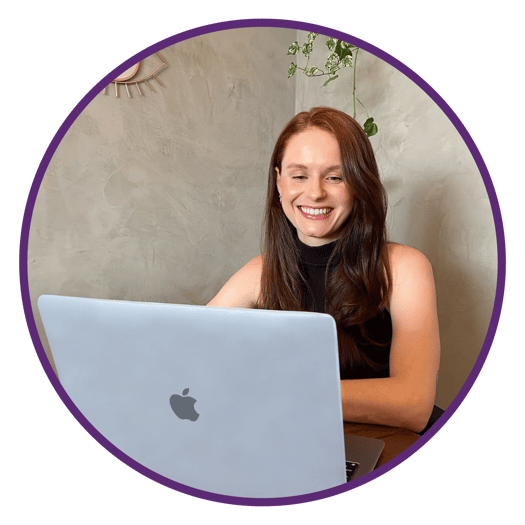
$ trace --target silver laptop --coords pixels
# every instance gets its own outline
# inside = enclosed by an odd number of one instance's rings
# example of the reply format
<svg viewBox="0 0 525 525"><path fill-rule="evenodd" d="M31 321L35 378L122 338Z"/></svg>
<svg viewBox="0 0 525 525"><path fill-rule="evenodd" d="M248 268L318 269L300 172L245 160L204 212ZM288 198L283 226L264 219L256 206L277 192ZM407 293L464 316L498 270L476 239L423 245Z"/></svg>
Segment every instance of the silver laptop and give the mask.
<svg viewBox="0 0 525 525"><path fill-rule="evenodd" d="M89 299L46 295L39 298L38 304L61 384L73 402L92 425L115 446L138 463L165 477L193 488L227 496L270 498L303 495L340 485L347 482L336 332L333 317L324 314L241 309ZM360 464L355 475L362 475L374 468L383 446L383 441L352 437L356 443L347 442L348 460ZM359 455L359 447L364 447L364 456Z"/></svg>

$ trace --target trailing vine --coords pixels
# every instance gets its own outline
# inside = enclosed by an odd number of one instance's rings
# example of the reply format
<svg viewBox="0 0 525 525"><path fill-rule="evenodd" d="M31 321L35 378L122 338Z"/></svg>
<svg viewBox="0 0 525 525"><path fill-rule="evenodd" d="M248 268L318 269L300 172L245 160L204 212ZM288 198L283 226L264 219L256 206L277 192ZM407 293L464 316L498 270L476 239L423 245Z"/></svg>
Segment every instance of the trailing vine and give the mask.
<svg viewBox="0 0 525 525"><path fill-rule="evenodd" d="M301 46L297 40L289 46L287 55L298 55L299 51L306 57L306 63L304 67L300 67L298 63L292 62L288 70L288 78L291 78L299 70L309 77L329 76L322 86L325 87L331 82L340 77L338 73L341 69L348 68L353 68L353 87L352 91L353 109L353 118L356 119L357 115L357 102L361 105L366 113L367 119L363 125L364 132L370 137L374 135L378 132L378 127L373 118L368 113L366 106L356 97L356 82L357 60L360 48L347 42L329 37L326 41L326 46L329 52L323 69L316 66L309 66L310 58L313 51L314 43L319 33L309 32L307 38L307 42Z"/></svg>

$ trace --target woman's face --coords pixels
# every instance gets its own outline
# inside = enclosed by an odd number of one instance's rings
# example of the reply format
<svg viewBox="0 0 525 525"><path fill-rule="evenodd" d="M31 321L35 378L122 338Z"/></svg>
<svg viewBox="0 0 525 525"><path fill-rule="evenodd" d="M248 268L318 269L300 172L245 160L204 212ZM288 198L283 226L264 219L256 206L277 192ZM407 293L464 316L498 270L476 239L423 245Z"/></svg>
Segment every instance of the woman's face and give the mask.
<svg viewBox="0 0 525 525"><path fill-rule="evenodd" d="M338 142L332 134L318 128L312 128L291 137L285 149L280 171L276 167L277 177L277 188L281 196L284 213L297 230L299 239L304 243L311 246L319 246L338 239L341 229L351 213L352 199L349 189L343 180L341 155Z"/></svg>

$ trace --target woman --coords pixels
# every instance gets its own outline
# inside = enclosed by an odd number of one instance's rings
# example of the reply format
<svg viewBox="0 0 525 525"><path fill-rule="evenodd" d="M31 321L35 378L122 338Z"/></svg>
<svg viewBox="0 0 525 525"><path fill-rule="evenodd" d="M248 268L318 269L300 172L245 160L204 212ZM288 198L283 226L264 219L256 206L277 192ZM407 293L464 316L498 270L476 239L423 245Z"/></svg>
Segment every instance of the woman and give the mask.
<svg viewBox="0 0 525 525"><path fill-rule="evenodd" d="M265 223L266 227L264 253L250 261L228 281L209 305L216 306L327 312L335 318L338 330L343 417L347 421L396 426L419 432L426 426L434 404L440 350L434 281L431 267L425 256L415 249L386 241L386 198L370 142L361 127L345 113L329 108L315 108L308 112L299 113L286 126L277 141L270 164Z"/></svg>

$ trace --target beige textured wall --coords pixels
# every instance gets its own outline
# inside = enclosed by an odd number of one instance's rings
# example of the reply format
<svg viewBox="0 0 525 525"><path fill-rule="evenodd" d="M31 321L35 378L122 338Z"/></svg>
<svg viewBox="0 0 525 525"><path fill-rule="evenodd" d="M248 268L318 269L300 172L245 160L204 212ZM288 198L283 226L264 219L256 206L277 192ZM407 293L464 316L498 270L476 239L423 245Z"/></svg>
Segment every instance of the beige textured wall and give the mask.
<svg viewBox="0 0 525 525"><path fill-rule="evenodd" d="M29 247L29 278L33 304L44 293L145 301L205 304L232 274L259 251L260 231L269 156L278 133L295 112L317 105L330 105L352 113L349 69L325 88L320 88L325 79L309 79L298 73L295 79L287 81L287 46L297 38L303 43L306 34L292 30L251 28L215 33L176 44L161 53L168 66L159 77L165 87L131 100L122 92L120 97L98 95L77 120L58 149L45 175L34 211ZM443 355L438 391L438 403L445 408L461 388L479 352L486 333L494 299L497 265L494 227L487 195L476 165L458 133L434 102L414 83L383 61L361 50L359 58L358 95L378 122L380 133L371 138L390 200L389 229L391 240L420 248L432 262L437 284ZM35 306L35 315L41 335L41 323ZM311 65L325 64L314 58Z"/></svg>
<svg viewBox="0 0 525 525"><path fill-rule="evenodd" d="M379 127L379 133L371 138L382 178L388 192L389 206L388 226L390 240L417 248L427 256L432 264L436 282L442 353L437 399L437 403L444 408L448 406L463 385L479 354L487 331L494 302L497 271L496 237L491 208L481 175L465 143L448 118L427 94L406 76L379 58L360 49L357 60L357 95ZM297 72L296 112L321 104L335 107L353 115L352 89L353 69L339 70L339 78L321 88L327 77L311 78ZM323 68L328 50L325 45L326 37L318 36L309 65ZM358 103L357 118L362 124L367 119L366 113ZM307 33L297 32L300 44L305 43ZM298 57L298 63L304 67L304 57Z"/></svg>
<svg viewBox="0 0 525 525"><path fill-rule="evenodd" d="M28 260L31 297L39 332L43 332L35 301L42 294L50 294L187 304L206 304L236 270L260 252L260 235L269 160L273 145L284 124L293 116L294 85L286 79L288 42L294 38L294 30L248 28L210 34L184 41L159 53L168 65L159 77L164 87L156 87L156 94L143 86L144 98L134 90L130 100L122 89L118 100L113 94L97 96L74 123L54 155L40 188L31 225Z"/></svg>

